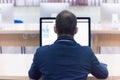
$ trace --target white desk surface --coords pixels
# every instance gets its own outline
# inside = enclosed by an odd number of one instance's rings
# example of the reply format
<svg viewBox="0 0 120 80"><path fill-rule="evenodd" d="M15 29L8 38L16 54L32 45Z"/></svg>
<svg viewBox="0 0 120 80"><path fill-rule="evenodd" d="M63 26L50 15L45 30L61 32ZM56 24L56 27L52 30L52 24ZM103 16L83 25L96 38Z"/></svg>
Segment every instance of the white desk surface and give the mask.
<svg viewBox="0 0 120 80"><path fill-rule="evenodd" d="M0 54L0 79L14 79L19 80L17 79L27 80L28 72L28 71L30 67L32 62L33 54ZM22 79L23 78L25 79Z"/></svg>
<svg viewBox="0 0 120 80"><path fill-rule="evenodd" d="M36 23L32 24L26 24L22 23L24 24L1 24L0 27L0 34L19 34L26 33L30 34L31 33L32 34L39 33L40 28L39 24ZM120 34L120 28L117 29L116 27L115 29L113 28L114 29L107 27L109 28L105 28L97 25L92 25L91 28L91 33L94 34ZM96 26L96 28L92 28L95 26Z"/></svg>
<svg viewBox="0 0 120 80"><path fill-rule="evenodd" d="M0 79L11 79L20 80L20 79L24 80L28 80L30 78L26 77L28 76L28 71L31 65L33 57L33 54L0 54ZM120 58L120 54L96 54L97 58L98 56L99 61L100 61L107 64L108 65L109 75L110 76L120 76L120 62L119 64Z"/></svg>
<svg viewBox="0 0 120 80"><path fill-rule="evenodd" d="M40 30L39 25L40 24L3 24L1 25L0 26L0 34L20 34L25 33L32 34L39 33L39 28Z"/></svg>
<svg viewBox="0 0 120 80"><path fill-rule="evenodd" d="M120 30L116 30L112 29L114 30L110 29L112 30L106 30L103 29L99 30L91 30L91 33L94 34L120 34Z"/></svg>
<svg viewBox="0 0 120 80"><path fill-rule="evenodd" d="M108 66L109 76L120 76L120 54L116 54L112 53L114 54L96 54L97 58L98 56L99 61L107 64Z"/></svg>

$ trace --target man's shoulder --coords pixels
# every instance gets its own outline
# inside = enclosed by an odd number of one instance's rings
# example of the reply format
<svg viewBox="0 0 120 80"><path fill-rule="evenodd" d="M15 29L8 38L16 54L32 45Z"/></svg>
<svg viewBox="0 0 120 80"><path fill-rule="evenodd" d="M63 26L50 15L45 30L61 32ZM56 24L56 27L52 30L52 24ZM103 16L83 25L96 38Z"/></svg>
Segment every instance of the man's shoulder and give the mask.
<svg viewBox="0 0 120 80"><path fill-rule="evenodd" d="M82 46L82 49L89 50L91 51L92 50L91 47L87 46Z"/></svg>
<svg viewBox="0 0 120 80"><path fill-rule="evenodd" d="M54 44L52 44L50 45L40 46L37 50L37 52L45 52L50 50L52 46L53 48Z"/></svg>
<svg viewBox="0 0 120 80"><path fill-rule="evenodd" d="M40 56L41 55L42 56L49 52L49 50L48 50L50 46L51 45L47 45L45 46L41 46L38 48L37 49L35 54L36 56Z"/></svg>
<svg viewBox="0 0 120 80"><path fill-rule="evenodd" d="M37 50L37 51L41 51L44 50L49 49L50 45L46 45L44 46L40 46Z"/></svg>
<svg viewBox="0 0 120 80"><path fill-rule="evenodd" d="M92 47L86 46L82 46L81 50L82 49L83 52L84 50L84 53L89 54L93 53L92 54L94 53L92 49L90 48Z"/></svg>

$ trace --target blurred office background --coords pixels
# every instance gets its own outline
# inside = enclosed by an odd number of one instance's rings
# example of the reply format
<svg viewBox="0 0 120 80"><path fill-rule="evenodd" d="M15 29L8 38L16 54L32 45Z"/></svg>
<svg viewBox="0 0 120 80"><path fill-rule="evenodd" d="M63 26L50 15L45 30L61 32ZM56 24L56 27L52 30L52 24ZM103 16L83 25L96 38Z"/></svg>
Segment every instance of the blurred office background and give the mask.
<svg viewBox="0 0 120 80"><path fill-rule="evenodd" d="M44 3L42 2L46 3L55 2L64 3L68 2L71 6L70 6L69 10L76 14L78 16L85 16L89 17L87 16L91 17L93 23L95 22L99 22L100 20L100 7L102 3L120 3L120 0L0 0L0 4L9 3L13 3L14 5L14 18L17 18L22 20L26 23L37 23L39 22L40 10L40 3Z"/></svg>
<svg viewBox="0 0 120 80"><path fill-rule="evenodd" d="M90 17L91 19L91 24L94 26L90 26L93 28L96 27L92 24L99 24L101 21L100 16L101 18L100 11L100 6L104 3L112 3L117 4L115 3L120 3L120 0L0 0L0 4L11 3L13 3L14 7L14 19L18 19L23 21L23 24L39 24L40 12L40 3L58 2L61 3L68 2L70 5L69 10L73 12L76 16L83 17ZM15 46L2 46L0 50L1 50L0 52L5 53L33 53L35 52L36 48L38 48L38 46L26 46L21 48L21 46L13 47ZM119 46L115 47L114 48L109 46L110 47L103 47L101 48L102 53L112 53L110 52L115 51L115 53L120 53L120 51L118 50L120 50Z"/></svg>

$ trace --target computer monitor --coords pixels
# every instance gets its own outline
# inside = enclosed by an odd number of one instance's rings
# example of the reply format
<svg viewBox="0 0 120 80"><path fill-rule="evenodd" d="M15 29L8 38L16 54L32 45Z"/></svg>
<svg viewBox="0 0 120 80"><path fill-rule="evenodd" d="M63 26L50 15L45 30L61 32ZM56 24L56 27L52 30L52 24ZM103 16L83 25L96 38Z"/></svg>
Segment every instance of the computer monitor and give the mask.
<svg viewBox="0 0 120 80"><path fill-rule="evenodd" d="M55 19L56 18L40 18L40 46L49 45L54 43L57 38L57 34L54 33ZM83 46L90 46L90 37L91 39L90 33L91 35L90 26L90 18L88 17L77 17L77 24L78 30L77 35L76 33L74 37L76 41L76 42Z"/></svg>
<svg viewBox="0 0 120 80"><path fill-rule="evenodd" d="M108 23L116 23L114 24L119 23L120 15L120 4L119 3L113 4L115 3L104 3L102 4L101 5L101 22Z"/></svg>
<svg viewBox="0 0 120 80"><path fill-rule="evenodd" d="M67 10L69 7L69 3L40 3L40 17L56 17L57 14L63 10Z"/></svg>
<svg viewBox="0 0 120 80"><path fill-rule="evenodd" d="M14 13L13 15L14 11L14 7L12 3L3 3L5 4L0 4L0 23L5 24L9 24L14 23Z"/></svg>

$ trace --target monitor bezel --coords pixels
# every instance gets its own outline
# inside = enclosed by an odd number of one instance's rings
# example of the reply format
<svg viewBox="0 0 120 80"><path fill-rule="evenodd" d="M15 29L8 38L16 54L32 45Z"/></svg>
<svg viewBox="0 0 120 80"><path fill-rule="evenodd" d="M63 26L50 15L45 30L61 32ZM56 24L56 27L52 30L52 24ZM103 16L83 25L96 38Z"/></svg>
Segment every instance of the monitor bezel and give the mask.
<svg viewBox="0 0 120 80"><path fill-rule="evenodd" d="M39 37L40 43L39 43L41 47L42 45L42 20L53 19L57 19L54 17L42 17L41 16L40 21L39 25L40 23L40 28L39 33L40 33ZM88 28L89 33L88 31L89 38L89 42L88 46L91 47L91 21L90 17L77 17L77 19L87 19L88 21L88 26L89 30Z"/></svg>

